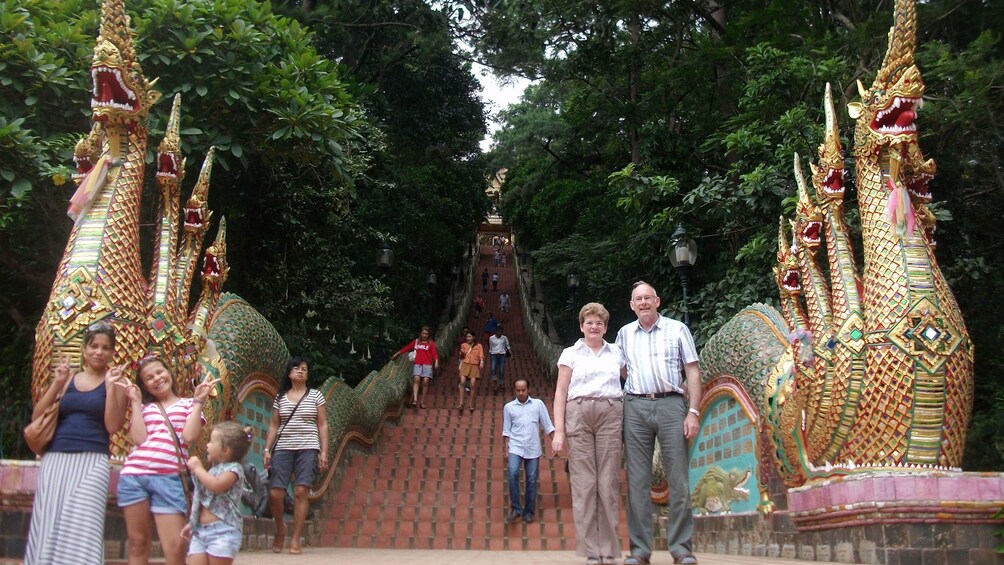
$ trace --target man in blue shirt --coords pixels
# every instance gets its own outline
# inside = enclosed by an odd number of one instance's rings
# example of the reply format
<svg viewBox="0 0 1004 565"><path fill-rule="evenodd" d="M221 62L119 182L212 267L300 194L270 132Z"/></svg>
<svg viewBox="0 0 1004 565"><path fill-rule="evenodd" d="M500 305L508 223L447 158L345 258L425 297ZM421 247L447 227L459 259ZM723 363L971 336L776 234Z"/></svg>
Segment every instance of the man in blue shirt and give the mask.
<svg viewBox="0 0 1004 565"><path fill-rule="evenodd" d="M508 522L514 522L521 517L525 523L533 523L538 479L539 459L542 454L540 435L541 427L548 436L553 438L554 428L546 407L542 401L529 396L528 383L524 378L513 383L516 399L506 404L503 411L503 431L504 443L508 456L508 479L511 507L508 517ZM525 494L522 505L520 501L519 482L521 467L525 468Z"/></svg>

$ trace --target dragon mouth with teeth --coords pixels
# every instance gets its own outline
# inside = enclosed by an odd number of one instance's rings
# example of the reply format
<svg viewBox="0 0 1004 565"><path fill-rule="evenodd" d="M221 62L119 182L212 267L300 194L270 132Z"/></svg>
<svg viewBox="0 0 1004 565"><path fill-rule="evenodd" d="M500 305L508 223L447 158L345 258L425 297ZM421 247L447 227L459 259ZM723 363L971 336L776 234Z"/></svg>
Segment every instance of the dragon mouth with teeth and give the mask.
<svg viewBox="0 0 1004 565"><path fill-rule="evenodd" d="M808 221L800 232L801 239L806 243L812 245L818 245L821 240L822 223L818 221Z"/></svg>
<svg viewBox="0 0 1004 565"><path fill-rule="evenodd" d="M185 230L201 230L204 224L204 218L202 208L201 206L186 206L184 210L185 215L184 226Z"/></svg>
<svg viewBox="0 0 1004 565"><path fill-rule="evenodd" d="M174 180L178 179L178 175L179 171L177 154L173 152L158 152L158 167L156 175L159 178L164 178ZM186 208L186 218L189 216L188 211Z"/></svg>
<svg viewBox="0 0 1004 565"><path fill-rule="evenodd" d="M801 288L799 270L792 268L794 269L786 269L782 278L781 279L781 285L787 292L800 292Z"/></svg>
<svg viewBox="0 0 1004 565"><path fill-rule="evenodd" d="M91 170L94 164L89 156L74 156L73 161L75 165L75 171L72 175L73 179L78 182L85 177Z"/></svg>
<svg viewBox="0 0 1004 565"><path fill-rule="evenodd" d="M844 172L842 168L828 168L826 174L821 183L823 190L827 195L836 196L841 196L844 194L845 190L843 182L844 178Z"/></svg>
<svg viewBox="0 0 1004 565"><path fill-rule="evenodd" d="M915 121L917 117L917 111L922 105L922 98L896 96L886 108L877 112L870 125L871 130L880 135L897 136L916 134L917 128Z"/></svg>
<svg viewBox="0 0 1004 565"><path fill-rule="evenodd" d="M214 251L211 247L206 252L204 257L203 268L201 275L202 281L214 291L218 291L223 283L223 267Z"/></svg>
<svg viewBox="0 0 1004 565"><path fill-rule="evenodd" d="M120 69L106 66L96 66L91 69L93 85L91 106L96 112L96 117L101 115L101 110L114 109L134 113L140 110L140 101L134 90L128 86Z"/></svg>

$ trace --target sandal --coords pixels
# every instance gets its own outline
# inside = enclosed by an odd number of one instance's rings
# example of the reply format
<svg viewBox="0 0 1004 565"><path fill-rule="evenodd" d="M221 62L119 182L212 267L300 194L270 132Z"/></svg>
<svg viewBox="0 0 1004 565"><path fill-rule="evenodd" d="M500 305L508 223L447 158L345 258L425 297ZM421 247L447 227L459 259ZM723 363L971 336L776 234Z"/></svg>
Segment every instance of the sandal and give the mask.
<svg viewBox="0 0 1004 565"><path fill-rule="evenodd" d="M422 409L426 409L426 407L424 403L424 402L420 404L420 408Z"/></svg>
<svg viewBox="0 0 1004 565"><path fill-rule="evenodd" d="M297 555L302 554L302 548L298 546L292 545L291 545L289 549L289 553L293 555Z"/></svg>
<svg viewBox="0 0 1004 565"><path fill-rule="evenodd" d="M285 538L285 532L277 533L274 537L272 548L273 553L281 553L283 549Z"/></svg>

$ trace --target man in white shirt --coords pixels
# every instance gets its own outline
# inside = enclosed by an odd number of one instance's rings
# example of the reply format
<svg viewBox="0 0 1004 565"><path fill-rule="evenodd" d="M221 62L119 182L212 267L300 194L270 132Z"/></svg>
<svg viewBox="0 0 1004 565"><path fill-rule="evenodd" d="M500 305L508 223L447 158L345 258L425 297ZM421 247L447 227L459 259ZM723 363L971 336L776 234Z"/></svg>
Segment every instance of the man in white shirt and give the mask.
<svg viewBox="0 0 1004 565"><path fill-rule="evenodd" d="M667 544L676 564L697 564L692 552L693 515L690 504L687 441L698 433L702 390L698 356L689 329L683 324L659 314L660 300L654 288L641 280L634 285L629 306L639 319L624 326L618 333L616 341L627 360L624 405L624 441L628 482L628 525L631 556L625 559L624 565L644 565L649 563L653 547L653 518L650 493L654 440L658 438L670 493L668 522L666 528Z"/></svg>
<svg viewBox="0 0 1004 565"><path fill-rule="evenodd" d="M529 397L528 383L524 378L513 383L516 399L506 404L503 411L503 429L504 445L508 455L508 482L510 497L510 510L507 521L514 522L521 517L525 523L533 523L538 479L539 459L542 454L540 435L541 427L549 437L553 438L554 428L545 404L541 400ZM521 504L519 486L521 468L525 468L525 494Z"/></svg>

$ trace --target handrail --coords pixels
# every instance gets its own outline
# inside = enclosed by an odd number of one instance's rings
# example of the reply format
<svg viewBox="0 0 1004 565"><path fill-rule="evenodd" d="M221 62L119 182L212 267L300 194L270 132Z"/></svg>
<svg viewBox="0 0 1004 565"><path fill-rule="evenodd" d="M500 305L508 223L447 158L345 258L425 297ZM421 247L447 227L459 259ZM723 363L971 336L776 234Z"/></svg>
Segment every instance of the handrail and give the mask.
<svg viewBox="0 0 1004 565"><path fill-rule="evenodd" d="M519 296L522 306L522 313L525 330L538 357L541 361L545 371L553 381L557 379L557 361L562 351L562 347L552 342L532 313L533 304L529 298L527 284L523 279L523 269L518 254L514 249L513 258L517 274L517 284L519 291Z"/></svg>

